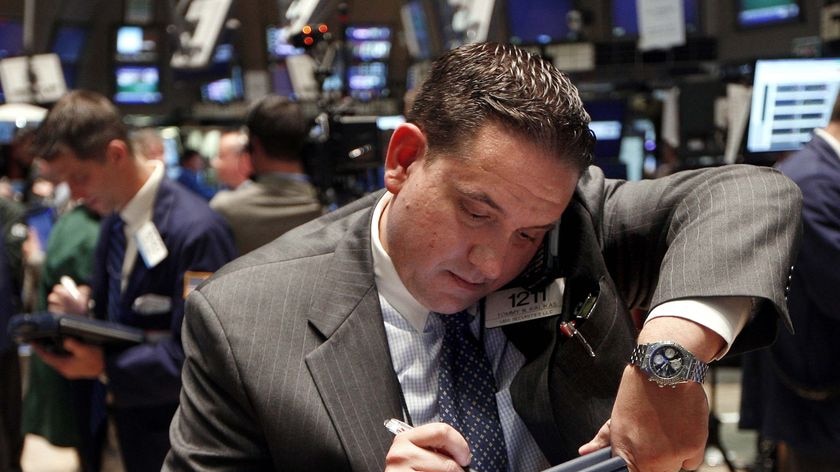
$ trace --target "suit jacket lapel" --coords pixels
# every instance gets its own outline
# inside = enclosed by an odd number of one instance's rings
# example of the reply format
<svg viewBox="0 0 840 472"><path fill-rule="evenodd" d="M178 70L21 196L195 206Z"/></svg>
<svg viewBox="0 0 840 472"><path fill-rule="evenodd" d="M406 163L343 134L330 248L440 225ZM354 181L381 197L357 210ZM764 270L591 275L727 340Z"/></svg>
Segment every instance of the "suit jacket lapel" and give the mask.
<svg viewBox="0 0 840 472"><path fill-rule="evenodd" d="M306 356L306 364L341 440L353 470L381 470L392 438L383 425L385 419L402 416L400 387L392 366L377 293L374 283L369 231L371 212L366 211L354 217L348 236L337 247L330 268L324 275L317 290L322 296L313 308L310 323L324 338L323 344Z"/></svg>

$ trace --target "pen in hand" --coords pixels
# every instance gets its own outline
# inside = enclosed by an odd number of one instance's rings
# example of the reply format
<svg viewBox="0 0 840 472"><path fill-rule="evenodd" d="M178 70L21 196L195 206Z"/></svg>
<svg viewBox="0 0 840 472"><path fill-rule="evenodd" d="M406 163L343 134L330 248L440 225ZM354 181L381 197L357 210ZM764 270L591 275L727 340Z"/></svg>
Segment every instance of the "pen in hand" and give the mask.
<svg viewBox="0 0 840 472"><path fill-rule="evenodd" d="M396 418L392 418L385 421L384 425L391 433L395 435L408 430L412 429L414 427ZM479 472L474 469L469 467L465 467L462 469L466 472Z"/></svg>

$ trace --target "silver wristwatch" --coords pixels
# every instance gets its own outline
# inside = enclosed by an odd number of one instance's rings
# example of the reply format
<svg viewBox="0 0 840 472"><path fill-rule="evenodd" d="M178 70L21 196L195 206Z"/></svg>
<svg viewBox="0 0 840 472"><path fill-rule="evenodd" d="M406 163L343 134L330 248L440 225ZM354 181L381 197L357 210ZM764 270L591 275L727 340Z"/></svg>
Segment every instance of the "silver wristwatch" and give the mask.
<svg viewBox="0 0 840 472"><path fill-rule="evenodd" d="M690 382L703 383L709 365L699 360L690 352L678 343L671 341L662 341L648 344L640 344L633 351L630 358L630 364L638 367L649 376L649 381L656 382L659 387L670 386L674 387L678 384Z"/></svg>

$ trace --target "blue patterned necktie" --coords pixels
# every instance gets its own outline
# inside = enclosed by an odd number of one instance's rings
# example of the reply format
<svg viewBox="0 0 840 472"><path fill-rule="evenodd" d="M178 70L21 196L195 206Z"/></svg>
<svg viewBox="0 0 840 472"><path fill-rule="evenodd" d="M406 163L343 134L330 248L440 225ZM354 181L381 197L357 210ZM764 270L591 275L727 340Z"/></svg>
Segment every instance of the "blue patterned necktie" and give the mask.
<svg viewBox="0 0 840 472"><path fill-rule="evenodd" d="M480 343L471 332L469 326L472 315L464 311L452 315L438 314L445 327L438 380L439 384L438 401L441 420L457 429L466 439L473 455L471 466L481 472L503 472L507 470L507 458L504 438L495 397L496 385L491 366Z"/></svg>
<svg viewBox="0 0 840 472"><path fill-rule="evenodd" d="M124 260L126 248L126 239L124 229L125 223L118 215L110 229L108 243L108 249L106 263L106 267L108 278L108 318L113 321L118 320L121 294L121 288L122 268Z"/></svg>

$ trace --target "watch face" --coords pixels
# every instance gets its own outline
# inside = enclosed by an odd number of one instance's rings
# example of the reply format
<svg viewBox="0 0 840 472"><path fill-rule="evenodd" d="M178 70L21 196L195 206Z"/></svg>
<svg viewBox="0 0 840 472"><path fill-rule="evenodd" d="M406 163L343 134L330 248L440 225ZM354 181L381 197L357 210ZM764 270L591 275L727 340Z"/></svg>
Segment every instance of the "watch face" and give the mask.
<svg viewBox="0 0 840 472"><path fill-rule="evenodd" d="M653 373L661 378L668 379L675 377L679 374L682 369L684 361L683 353L678 349L671 345L663 345L655 349L652 353L650 359L650 366Z"/></svg>

